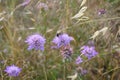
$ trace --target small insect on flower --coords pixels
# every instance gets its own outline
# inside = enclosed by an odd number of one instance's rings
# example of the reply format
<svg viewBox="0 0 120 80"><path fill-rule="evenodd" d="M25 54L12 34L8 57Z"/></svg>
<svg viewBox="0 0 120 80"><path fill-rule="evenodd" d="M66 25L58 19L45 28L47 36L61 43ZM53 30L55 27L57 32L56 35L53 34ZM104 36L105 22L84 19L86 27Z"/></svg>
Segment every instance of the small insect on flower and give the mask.
<svg viewBox="0 0 120 80"><path fill-rule="evenodd" d="M38 34L34 34L34 35L29 36L26 40L25 42L29 45L28 50L31 50L32 49L44 51L44 45L46 41L46 39L42 36Z"/></svg>
<svg viewBox="0 0 120 80"><path fill-rule="evenodd" d="M57 37L56 35L52 42L57 45L53 47L58 48L59 48L63 46L69 45L72 40L74 40L73 37L72 37L67 34L63 33L64 34L60 33L62 34L57 34Z"/></svg>
<svg viewBox="0 0 120 80"><path fill-rule="evenodd" d="M21 71L21 68L18 67L14 65L10 65L12 66L7 66L5 70L4 71L10 76L15 76L15 77L19 75Z"/></svg>
<svg viewBox="0 0 120 80"><path fill-rule="evenodd" d="M58 37L64 33L58 32L57 32L56 36Z"/></svg>

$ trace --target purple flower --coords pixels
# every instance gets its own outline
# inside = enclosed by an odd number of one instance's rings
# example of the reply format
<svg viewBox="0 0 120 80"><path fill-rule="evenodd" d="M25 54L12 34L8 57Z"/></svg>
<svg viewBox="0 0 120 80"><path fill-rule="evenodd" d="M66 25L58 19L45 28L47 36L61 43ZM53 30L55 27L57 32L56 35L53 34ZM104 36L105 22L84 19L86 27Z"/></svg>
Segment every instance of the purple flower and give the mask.
<svg viewBox="0 0 120 80"><path fill-rule="evenodd" d="M24 1L21 5L21 6L25 6L29 4L31 0L24 0Z"/></svg>
<svg viewBox="0 0 120 80"><path fill-rule="evenodd" d="M79 56L78 56L76 60L76 64L79 64L83 62L82 58Z"/></svg>
<svg viewBox="0 0 120 80"><path fill-rule="evenodd" d="M87 70L83 69L81 71L81 75L83 75L87 74Z"/></svg>
<svg viewBox="0 0 120 80"><path fill-rule="evenodd" d="M105 9L101 9L98 11L98 15L101 15L106 13Z"/></svg>
<svg viewBox="0 0 120 80"><path fill-rule="evenodd" d="M10 65L12 66L7 66L5 70L3 70L7 73L8 73L9 76L18 76L21 71L21 68L18 67L14 65Z"/></svg>
<svg viewBox="0 0 120 80"><path fill-rule="evenodd" d="M52 42L58 46L53 46L56 48L61 48L59 47L64 46L69 45L71 40L73 40L73 37L68 36L68 34L60 34L60 35L55 37Z"/></svg>
<svg viewBox="0 0 120 80"><path fill-rule="evenodd" d="M36 6L37 9L42 9L42 8L47 11L48 9L48 7L46 3L39 2Z"/></svg>
<svg viewBox="0 0 120 80"><path fill-rule="evenodd" d="M97 53L94 46L84 46L80 49L82 49L81 52L83 54L89 59L90 59L98 54L98 51Z"/></svg>
<svg viewBox="0 0 120 80"><path fill-rule="evenodd" d="M66 59L70 58L73 53L73 50L71 46L69 45L64 47L63 47L60 52L61 52L61 56L62 55L64 59Z"/></svg>
<svg viewBox="0 0 120 80"><path fill-rule="evenodd" d="M29 45L28 50L31 50L32 49L44 51L44 46L46 39L40 35L39 34L36 34L29 36L25 42Z"/></svg>

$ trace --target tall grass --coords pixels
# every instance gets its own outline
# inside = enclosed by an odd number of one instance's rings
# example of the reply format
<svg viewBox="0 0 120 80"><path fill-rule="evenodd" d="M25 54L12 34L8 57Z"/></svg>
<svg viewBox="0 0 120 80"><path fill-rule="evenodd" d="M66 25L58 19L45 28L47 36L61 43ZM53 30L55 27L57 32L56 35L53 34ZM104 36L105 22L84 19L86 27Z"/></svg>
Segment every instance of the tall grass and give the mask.
<svg viewBox="0 0 120 80"><path fill-rule="evenodd" d="M119 38L120 34L120 27L119 29L120 24L119 5L120 0L115 0L119 2L118 3L114 3L109 2L110 0L105 1L103 0L98 1L98 0L87 1L84 5L88 7L89 8L85 11L84 15L90 19L79 21L79 23L77 19L71 19L74 15L78 13L81 8L80 5L82 1L83 0L31 0L28 4L24 5L21 4L25 1L23 0L0 0L0 80L56 80L71 80L73 79L67 78L71 75L74 80L119 80L120 78L119 76L120 72L120 54L119 48L120 48L119 44L120 40ZM71 46L73 49L73 53L71 57L71 59L64 60L60 53L60 50L51 48L53 39L57 34L58 32L62 33L66 33L73 37L75 39L71 42ZM80 50L81 46L85 45L87 44L89 40L94 40L89 38L96 34L94 34L95 32L100 30L104 28L104 27L108 27L108 30L107 30L105 35L102 35L103 32L99 33L94 39L95 46L97 51L99 54L91 59L81 63L80 65L75 64L75 59L76 61L77 56L81 55ZM33 33L38 33L43 35L46 39L45 48L44 52L40 51L33 50L29 51L27 49L28 45L25 42L26 38L30 35L35 34ZM19 76L15 77L9 77L7 73L4 72L6 66L12 65L13 63L23 69L22 70ZM105 9L106 13L101 15L97 15L100 9ZM36 7L40 4L38 3L44 3L44 6ZM86 70L88 72L84 74L82 74L82 70ZM76 75L77 72L77 77Z"/></svg>

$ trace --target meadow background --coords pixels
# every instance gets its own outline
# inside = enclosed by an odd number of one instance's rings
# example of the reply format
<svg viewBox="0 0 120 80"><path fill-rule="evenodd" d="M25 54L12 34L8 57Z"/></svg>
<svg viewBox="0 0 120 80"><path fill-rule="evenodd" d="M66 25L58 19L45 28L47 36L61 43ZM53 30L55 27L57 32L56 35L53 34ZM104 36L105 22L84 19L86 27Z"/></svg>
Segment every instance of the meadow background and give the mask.
<svg viewBox="0 0 120 80"><path fill-rule="evenodd" d="M120 0L87 0L83 6L80 6L84 0L0 0L0 80L120 80L120 24ZM71 59L64 60L61 54L59 49L51 49L53 38L59 33L66 33L74 38L74 41L70 42L73 49L73 54L71 55ZM96 50L99 54L93 58L89 60L84 61L80 64L75 64L76 58L81 54L80 51L81 46L86 45L91 39L94 43ZM45 48L44 52L38 50L34 50L28 51L27 49L28 45L25 42L26 38L34 33L38 33L42 35L46 38ZM23 69L17 77L11 77L7 75L4 71L7 66L13 65L13 64ZM84 17L71 18L78 13L80 9L86 5L87 9L84 13ZM102 8L105 12L101 14L99 13ZM96 33L94 32L99 31Z"/></svg>

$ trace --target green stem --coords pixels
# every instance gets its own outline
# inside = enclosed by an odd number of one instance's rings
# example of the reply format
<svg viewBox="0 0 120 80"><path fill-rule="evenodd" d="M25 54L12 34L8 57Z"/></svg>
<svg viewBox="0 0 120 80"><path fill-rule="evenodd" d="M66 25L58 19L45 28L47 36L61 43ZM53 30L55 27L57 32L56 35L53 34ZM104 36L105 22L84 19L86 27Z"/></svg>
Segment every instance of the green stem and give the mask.
<svg viewBox="0 0 120 80"><path fill-rule="evenodd" d="M12 77L10 77L9 80L12 80Z"/></svg>
<svg viewBox="0 0 120 80"><path fill-rule="evenodd" d="M2 71L2 69L0 67L1 79L4 80L3 77L4 77Z"/></svg>
<svg viewBox="0 0 120 80"><path fill-rule="evenodd" d="M118 67L113 69L112 69L104 73L103 74L102 76L109 73L118 69L120 69L120 67Z"/></svg>
<svg viewBox="0 0 120 80"><path fill-rule="evenodd" d="M66 80L66 61L64 61L64 69L63 80Z"/></svg>
<svg viewBox="0 0 120 80"><path fill-rule="evenodd" d="M47 75L45 62L45 56L43 57L44 59L43 68L45 79L46 80L47 80Z"/></svg>

